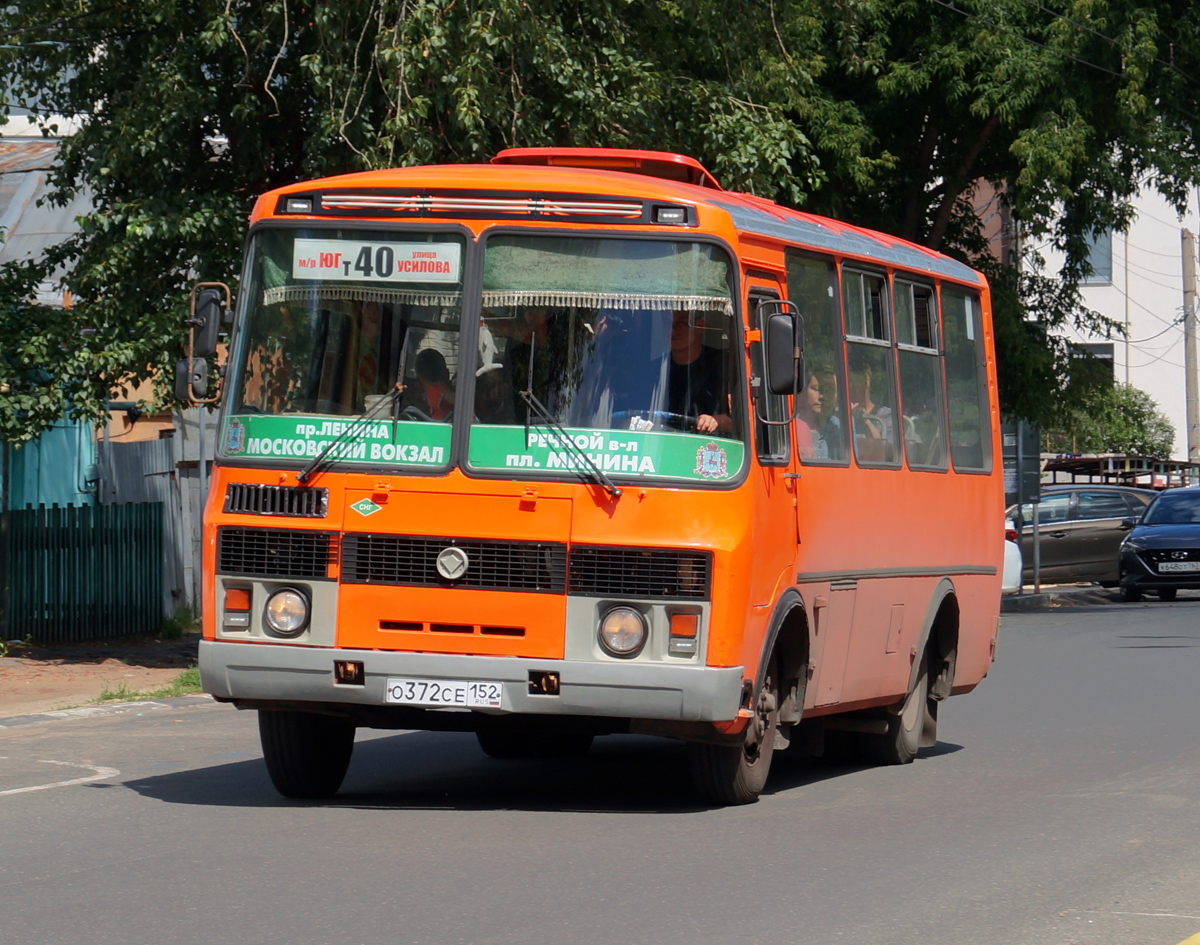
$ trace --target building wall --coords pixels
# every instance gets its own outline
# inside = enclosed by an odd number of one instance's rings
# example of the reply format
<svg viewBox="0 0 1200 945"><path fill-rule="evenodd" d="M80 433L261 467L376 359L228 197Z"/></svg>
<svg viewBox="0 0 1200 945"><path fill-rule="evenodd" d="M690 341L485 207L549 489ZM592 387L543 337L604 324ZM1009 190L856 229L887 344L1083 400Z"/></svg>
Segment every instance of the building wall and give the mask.
<svg viewBox="0 0 1200 945"><path fill-rule="evenodd" d="M0 473L8 481L0 482L0 496L4 497L4 508L21 509L29 506L46 505L73 506L95 504L94 483L88 483L88 477L96 463L95 444L90 425L61 421L33 441L20 445L0 444L6 455Z"/></svg>
<svg viewBox="0 0 1200 945"><path fill-rule="evenodd" d="M1200 214L1195 194L1182 218L1156 193L1143 192L1134 205L1138 216L1127 233L1111 233L1111 274L1098 275L1081 288L1085 304L1126 327L1128 337L1107 339L1070 330L1068 337L1080 343L1112 342L1114 379L1149 393L1175 427L1176 435L1172 459L1187 459L1181 230L1185 227L1200 235ZM1041 247L1050 273L1061 269L1062 257Z"/></svg>

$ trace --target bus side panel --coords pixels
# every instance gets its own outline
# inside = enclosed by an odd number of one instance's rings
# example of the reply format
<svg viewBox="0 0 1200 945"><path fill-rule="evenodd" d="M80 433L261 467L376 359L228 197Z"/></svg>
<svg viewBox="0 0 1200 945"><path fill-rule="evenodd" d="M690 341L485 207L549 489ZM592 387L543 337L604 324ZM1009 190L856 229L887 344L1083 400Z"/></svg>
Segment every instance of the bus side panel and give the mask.
<svg viewBox="0 0 1200 945"><path fill-rule="evenodd" d="M817 637L813 640L814 680L807 703L816 706L900 697L908 690L913 662L912 647L919 645L933 594L945 576L953 583L963 618L960 634L958 679L975 684L986 669L979 656L986 658L998 608L1002 549L995 531L982 524L993 520L995 476L889 470L805 467L798 510L801 539L798 572ZM854 594L852 606L834 597ZM831 582L804 581L805 574ZM976 574L981 569L995 569L993 574Z"/></svg>

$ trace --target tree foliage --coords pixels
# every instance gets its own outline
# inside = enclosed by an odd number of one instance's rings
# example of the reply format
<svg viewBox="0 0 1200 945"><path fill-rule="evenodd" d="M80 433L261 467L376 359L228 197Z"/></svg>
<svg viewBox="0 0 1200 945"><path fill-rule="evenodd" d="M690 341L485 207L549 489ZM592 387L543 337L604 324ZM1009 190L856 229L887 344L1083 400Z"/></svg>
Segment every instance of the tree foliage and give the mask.
<svg viewBox="0 0 1200 945"><path fill-rule="evenodd" d="M1117 384L1091 388L1081 405L1067 412L1060 422L1046 432L1049 449L1057 453L1109 453L1150 457L1163 460L1169 459L1174 446L1175 432L1171 423L1148 394L1132 386Z"/></svg>
<svg viewBox="0 0 1200 945"><path fill-rule="evenodd" d="M896 234L976 262L994 279L1003 404L1012 413L1042 421L1077 395L1061 382L1072 355L1054 332L1067 325L1106 326L1080 305L1077 287L1089 234L1127 222L1129 197L1145 182L1181 205L1199 176L1195 136L1200 14L1185 0L655 0L342 0L338 4L277 0L25 0L8 10L0 30L0 89L40 115L81 116L82 129L64 142L54 180L60 200L85 188L96 205L77 236L31 265L6 267L0 291L0 438L32 436L55 410L95 417L115 383L144 379L178 355L186 287L197 278L235 282L247 215L257 193L298 179L384 166L486 160L502 147L556 144L664 148L697 156L725 184ZM997 208L973 188L982 179L1001 194L1025 238L1050 241L1068 253L1065 281L989 258L979 223ZM23 301L30 283L65 263L76 307L69 312L33 313Z"/></svg>

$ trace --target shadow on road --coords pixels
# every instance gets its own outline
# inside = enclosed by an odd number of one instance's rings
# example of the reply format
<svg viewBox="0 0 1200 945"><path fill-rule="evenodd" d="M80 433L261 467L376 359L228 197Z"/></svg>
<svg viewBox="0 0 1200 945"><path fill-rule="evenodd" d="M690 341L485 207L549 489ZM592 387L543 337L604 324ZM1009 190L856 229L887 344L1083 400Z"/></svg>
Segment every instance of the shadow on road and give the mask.
<svg viewBox="0 0 1200 945"><path fill-rule="evenodd" d="M557 761L502 761L489 758L480 751L473 735L415 732L359 739L346 779L337 795L323 801L297 801L281 798L273 789L262 760L241 761L128 781L124 785L144 796L172 804L247 807L308 806L365 809L512 810L617 813L694 813L712 809L698 800L691 788L684 746L679 742L638 736L611 736L597 739L587 757ZM860 767L781 753L775 759L765 795L782 793L864 770ZM958 745L941 744L920 754L928 759L960 750Z"/></svg>

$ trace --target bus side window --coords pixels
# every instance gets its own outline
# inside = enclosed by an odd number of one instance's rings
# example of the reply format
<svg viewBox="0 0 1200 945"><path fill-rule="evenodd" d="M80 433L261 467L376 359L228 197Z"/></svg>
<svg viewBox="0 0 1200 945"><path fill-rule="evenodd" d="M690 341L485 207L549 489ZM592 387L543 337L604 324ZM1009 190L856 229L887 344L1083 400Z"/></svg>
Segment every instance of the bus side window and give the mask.
<svg viewBox="0 0 1200 945"><path fill-rule="evenodd" d="M982 312L978 295L959 288L943 285L941 291L946 378L948 402L950 451L955 470L990 473L993 464L991 418L985 380L982 321Z"/></svg>
<svg viewBox="0 0 1200 945"><path fill-rule="evenodd" d="M894 282L896 333L898 345L899 387L905 453L910 467L943 470L947 468L946 431L941 359L938 348L936 301L932 287L913 283L897 278Z"/></svg>
<svg viewBox="0 0 1200 945"><path fill-rule="evenodd" d="M843 300L845 305L851 430L858 463L869 465L899 465L897 421L895 406L892 348L889 335L890 322L885 277L843 268Z"/></svg>
<svg viewBox="0 0 1200 945"><path fill-rule="evenodd" d="M836 268L830 259L805 255L790 249L786 252L788 298L797 305L804 319L807 376L796 404L795 435L797 454L803 464L848 464L848 427L845 394L841 318L838 303Z"/></svg>

